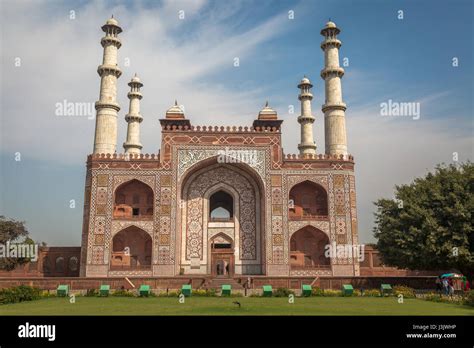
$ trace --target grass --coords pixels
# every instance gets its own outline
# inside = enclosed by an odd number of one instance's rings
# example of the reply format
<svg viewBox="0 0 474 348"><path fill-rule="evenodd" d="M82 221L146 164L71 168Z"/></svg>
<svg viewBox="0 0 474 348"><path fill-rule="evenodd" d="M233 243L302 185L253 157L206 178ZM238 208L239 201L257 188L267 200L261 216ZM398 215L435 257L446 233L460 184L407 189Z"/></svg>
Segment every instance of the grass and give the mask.
<svg viewBox="0 0 474 348"><path fill-rule="evenodd" d="M76 297L76 302L72 305L67 298L47 298L35 301L4 305L0 305L0 315L98 315L474 315L474 308L454 304L438 303L415 299L405 299L403 304L399 304L396 297L376 298L342 297L324 298L326 297L295 298L295 304L289 304L287 298L269 298L247 297L231 298L209 297L196 297L186 298L184 304L180 304L177 298L165 298L161 297L139 298L115 297L102 298L94 297ZM234 304L234 300L241 303L241 308Z"/></svg>

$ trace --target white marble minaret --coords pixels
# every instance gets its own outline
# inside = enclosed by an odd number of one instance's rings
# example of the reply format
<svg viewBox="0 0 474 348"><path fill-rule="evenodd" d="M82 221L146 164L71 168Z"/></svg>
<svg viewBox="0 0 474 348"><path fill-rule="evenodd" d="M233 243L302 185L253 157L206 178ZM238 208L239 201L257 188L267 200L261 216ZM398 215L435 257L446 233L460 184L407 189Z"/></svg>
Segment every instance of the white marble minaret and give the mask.
<svg viewBox="0 0 474 348"><path fill-rule="evenodd" d="M140 93L140 89L143 85L138 77L135 75L128 84L132 88L128 94L128 98L130 99L129 107L129 111L125 118L128 124L126 141L123 145L126 154L140 154L142 148L142 144L140 142L140 123L142 122L143 118L140 113L140 101L142 98L142 94Z"/></svg>
<svg viewBox="0 0 474 348"><path fill-rule="evenodd" d="M121 42L118 35L122 30L117 21L112 16L101 29L105 32L105 36L100 40L103 47L103 63L98 68L98 73L101 77L100 94L99 101L95 103L96 113L96 122L94 146L94 153L114 154L116 150L117 138L117 114L120 109L117 99L117 80L122 73L117 64L117 56L118 50L121 46Z"/></svg>
<svg viewBox="0 0 474 348"><path fill-rule="evenodd" d="M314 141L313 135L313 131L312 126L316 118L312 115L311 106L311 100L314 98L310 90L313 86L310 82L306 75L301 81L298 87L301 91L298 97L301 103L301 114L298 118L298 122L300 123L301 127L301 142L298 146L301 155L308 154L316 154L316 145Z"/></svg>
<svg viewBox="0 0 474 348"><path fill-rule="evenodd" d="M326 39L320 44L325 56L325 67L321 72L321 76L325 81L325 103L322 107L325 119L325 153L333 155L347 154L347 146L345 120L345 115L346 105L342 100L341 78L344 74L344 69L339 66L339 49L341 45L341 41L336 38L340 31L333 22L329 21L321 31L321 35Z"/></svg>

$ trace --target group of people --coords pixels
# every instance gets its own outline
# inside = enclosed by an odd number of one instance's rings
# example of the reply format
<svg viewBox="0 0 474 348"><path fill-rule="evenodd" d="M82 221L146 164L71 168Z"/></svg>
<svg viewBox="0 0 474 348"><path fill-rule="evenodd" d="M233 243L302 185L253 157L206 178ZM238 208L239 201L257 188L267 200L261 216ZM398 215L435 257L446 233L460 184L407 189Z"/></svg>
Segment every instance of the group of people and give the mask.
<svg viewBox="0 0 474 348"><path fill-rule="evenodd" d="M454 279L451 277L444 277L438 276L436 279L436 287L439 294L444 294L448 296L452 296L454 294L455 288ZM469 281L465 278L467 277L463 277L462 280L462 284L461 289L464 291L468 291L470 290L470 286Z"/></svg>

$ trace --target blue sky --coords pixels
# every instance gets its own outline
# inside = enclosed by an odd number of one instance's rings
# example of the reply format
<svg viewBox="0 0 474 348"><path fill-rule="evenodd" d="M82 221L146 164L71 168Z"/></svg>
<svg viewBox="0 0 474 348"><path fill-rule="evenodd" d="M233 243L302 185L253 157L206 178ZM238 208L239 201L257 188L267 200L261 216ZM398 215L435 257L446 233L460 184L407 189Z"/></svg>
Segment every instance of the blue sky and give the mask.
<svg viewBox="0 0 474 348"><path fill-rule="evenodd" d="M287 113L291 104L299 111L296 85L305 73L314 83L313 113L316 117L314 128L318 152L324 153L323 122L321 107L324 96L324 85L318 73L323 67L320 30L329 17L341 28L341 57L350 59L343 80L343 97L348 106L346 114L349 150L355 157L360 241L372 243L373 201L381 197L392 197L394 185L408 182L432 169L437 163L453 161L453 152L457 152L461 161L473 158L473 42L472 1L375 1L168 1L126 2L82 1L73 5L69 2L11 1L1 1L1 149L1 187L0 214L26 221L33 238L51 245L80 245L86 155L92 151L95 121L84 117L57 117L54 113L56 103L65 100L76 102L92 102L97 101L100 81L95 69L101 63L100 27L112 12L124 28L118 62L124 72L119 81L119 122L118 151L125 137L128 81L136 71L144 82L142 106L142 142L146 153L156 153L161 142L159 120L175 98L186 107L186 114L194 125L250 125L267 99L283 119L283 144L285 153L296 153L299 133L296 115ZM422 115L418 121L408 118L385 118L380 115L380 103L390 100L401 102L420 102ZM459 59L459 67L452 67L453 56ZM240 67L233 67L234 57L239 57ZM185 20L178 19L179 10L184 10ZM294 20L288 19L288 11L294 11ZM21 58L21 66L15 67L15 58ZM404 19L397 19L399 9L403 11ZM21 161L15 161L16 152L21 152ZM71 199L75 200L75 208L69 208ZM126 57L131 62L129 67L124 64ZM75 20L68 17L75 10Z"/></svg>

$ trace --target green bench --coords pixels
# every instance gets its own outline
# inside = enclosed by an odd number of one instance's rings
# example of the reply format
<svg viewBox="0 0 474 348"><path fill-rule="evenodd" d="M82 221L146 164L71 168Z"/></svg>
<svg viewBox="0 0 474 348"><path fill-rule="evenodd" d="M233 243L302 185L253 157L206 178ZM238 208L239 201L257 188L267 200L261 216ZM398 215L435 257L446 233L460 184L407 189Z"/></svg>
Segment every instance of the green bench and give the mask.
<svg viewBox="0 0 474 348"><path fill-rule="evenodd" d="M273 293L272 288L272 286L270 285L264 285L263 288L263 296L267 297L271 297Z"/></svg>
<svg viewBox="0 0 474 348"><path fill-rule="evenodd" d="M99 296L106 296L106 298L109 294L110 290L110 285L101 285L99 291Z"/></svg>
<svg viewBox="0 0 474 348"><path fill-rule="evenodd" d="M381 286L380 291L382 296L386 295L384 294L388 294L392 293L393 290L390 284L381 284Z"/></svg>
<svg viewBox="0 0 474 348"><path fill-rule="evenodd" d="M222 288L221 294L224 295L231 295L231 285L225 284L224 285L223 283Z"/></svg>
<svg viewBox="0 0 474 348"><path fill-rule="evenodd" d="M191 296L192 290L192 286L189 284L184 284L183 286L182 284L181 293L186 297L187 297Z"/></svg>
<svg viewBox="0 0 474 348"><path fill-rule="evenodd" d="M302 296L308 297L312 295L312 289L311 285L302 285L301 292Z"/></svg>
<svg viewBox="0 0 474 348"><path fill-rule="evenodd" d="M68 296L69 290L68 285L59 285L57 289L57 296L61 297L65 297Z"/></svg>
<svg viewBox="0 0 474 348"><path fill-rule="evenodd" d="M352 285L350 284L343 284L342 287L342 295L345 296L352 296L354 290Z"/></svg>
<svg viewBox="0 0 474 348"><path fill-rule="evenodd" d="M141 285L139 289L139 296L144 297L148 297L150 294L150 286L148 285Z"/></svg>

